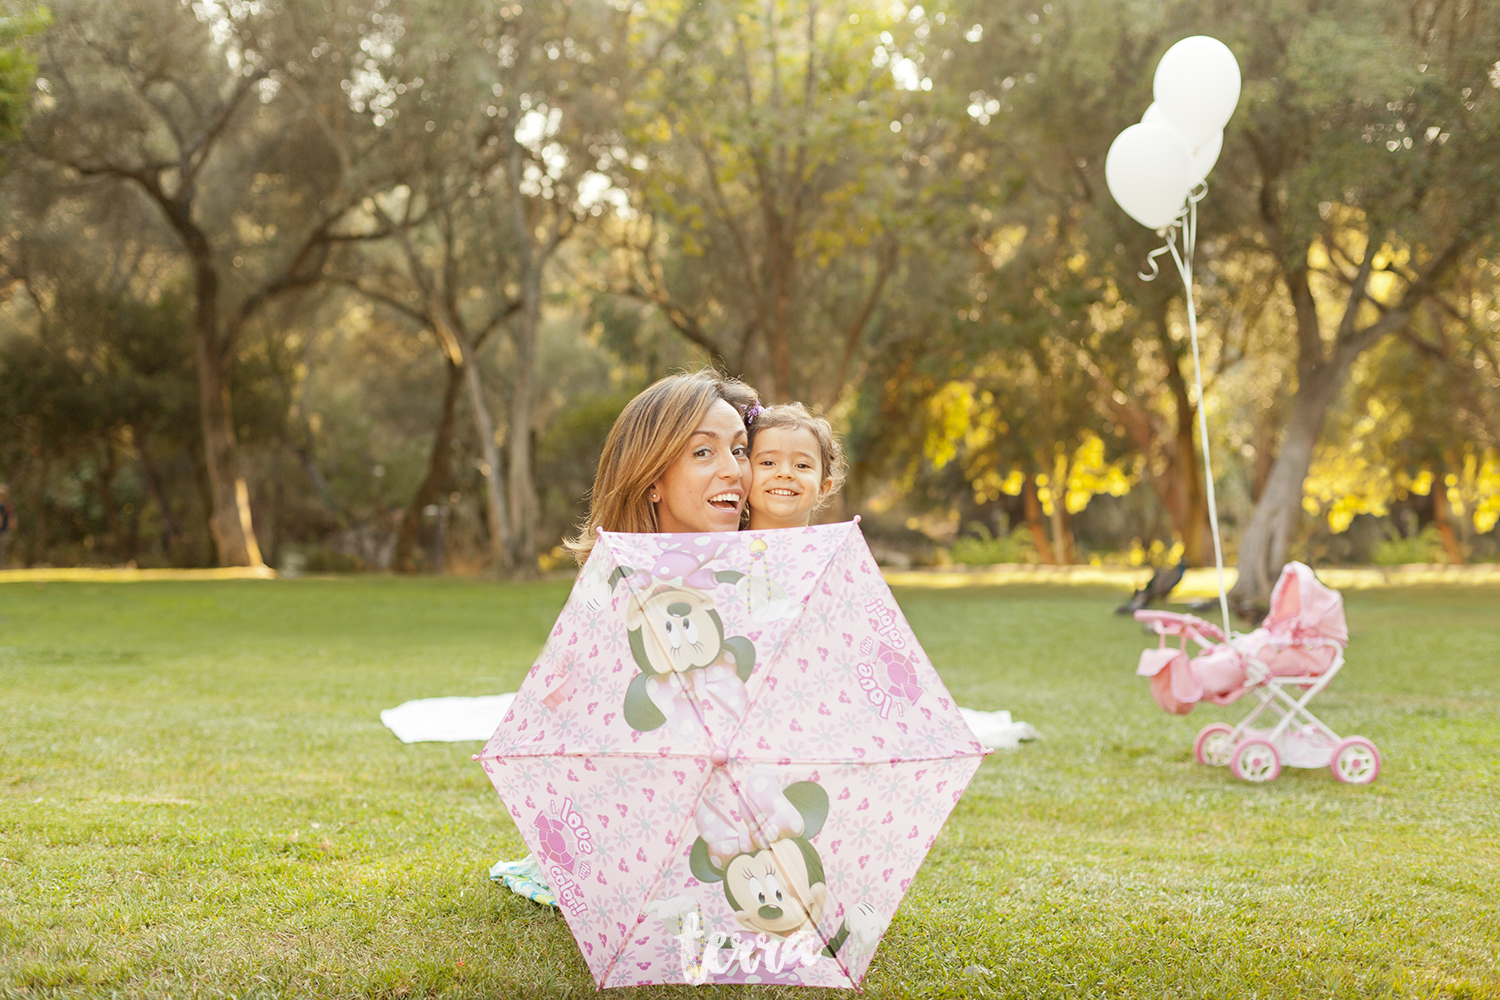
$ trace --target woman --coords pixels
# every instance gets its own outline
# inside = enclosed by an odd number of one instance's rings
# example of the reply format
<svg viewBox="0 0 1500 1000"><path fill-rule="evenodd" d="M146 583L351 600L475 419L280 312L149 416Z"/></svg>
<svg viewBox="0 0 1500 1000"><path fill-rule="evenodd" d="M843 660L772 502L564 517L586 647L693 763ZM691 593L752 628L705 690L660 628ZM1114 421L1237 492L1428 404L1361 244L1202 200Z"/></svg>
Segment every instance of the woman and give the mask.
<svg viewBox="0 0 1500 1000"><path fill-rule="evenodd" d="M600 529L619 532L659 533L737 531L750 482L745 411L758 404L755 391L744 383L706 369L662 378L632 399L617 418L604 445L590 499L590 510L579 536L565 543L580 565L586 560Z"/></svg>

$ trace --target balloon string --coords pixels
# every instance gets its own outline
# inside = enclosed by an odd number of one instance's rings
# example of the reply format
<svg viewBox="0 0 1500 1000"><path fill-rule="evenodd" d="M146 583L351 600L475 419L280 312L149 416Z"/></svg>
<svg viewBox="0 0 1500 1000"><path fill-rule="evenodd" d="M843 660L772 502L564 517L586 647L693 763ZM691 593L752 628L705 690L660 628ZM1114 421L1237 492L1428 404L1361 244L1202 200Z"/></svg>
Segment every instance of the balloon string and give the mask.
<svg viewBox="0 0 1500 1000"><path fill-rule="evenodd" d="M1207 418L1207 406L1203 387L1192 278L1192 262L1196 239L1196 205L1206 191L1206 185L1203 192L1194 197L1189 197L1188 217L1182 233L1184 253L1179 253L1173 232L1165 249L1170 251L1184 284L1197 391L1199 428L1203 453L1209 517L1215 557L1221 611L1226 636L1232 635L1225 582L1222 546L1217 515L1215 488L1211 460Z"/></svg>
<svg viewBox="0 0 1500 1000"><path fill-rule="evenodd" d="M1172 247L1170 243L1159 248L1148 255L1147 262L1150 269L1149 275L1143 272L1138 272L1138 277L1147 282L1155 280L1159 275L1160 271L1156 261L1157 257L1170 251Z"/></svg>
<svg viewBox="0 0 1500 1000"><path fill-rule="evenodd" d="M1158 232L1164 235L1167 242L1162 246L1148 255L1147 262L1149 273L1138 271L1138 276L1141 280L1149 282L1154 280L1161 274L1155 258L1172 250L1180 226L1185 236L1186 255L1190 260L1194 253L1196 244L1196 216L1197 204L1206 196L1208 189L1205 179L1189 191L1184 205L1172 222Z"/></svg>

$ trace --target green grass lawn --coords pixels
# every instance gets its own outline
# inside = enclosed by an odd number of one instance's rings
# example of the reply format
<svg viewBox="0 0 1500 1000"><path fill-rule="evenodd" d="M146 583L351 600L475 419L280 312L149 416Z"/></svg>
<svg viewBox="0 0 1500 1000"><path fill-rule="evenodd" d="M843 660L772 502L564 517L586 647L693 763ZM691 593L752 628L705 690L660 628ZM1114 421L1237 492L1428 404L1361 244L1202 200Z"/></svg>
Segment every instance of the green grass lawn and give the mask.
<svg viewBox="0 0 1500 1000"><path fill-rule="evenodd" d="M400 745L378 721L378 711L411 698L514 690L566 596L566 586L354 578L263 583L15 584L0 586L0 996L478 997L585 996L594 988L562 919L487 882L488 865L525 850L466 744ZM1098 589L1018 587L898 592L918 634L962 705L1009 710L1041 729L1044 741L988 758L944 830L877 954L864 988L875 997L1500 997L1500 589L1375 590L1348 595L1352 638L1347 667L1314 706L1336 730L1371 737L1385 754L1385 771L1374 787L1342 787L1325 771L1287 771L1273 784L1253 787L1191 762L1190 740L1205 722L1238 714L1210 707L1183 719L1159 712L1132 668L1145 638L1134 623L1109 614L1120 595ZM659 987L620 994L687 997L692 987ZM720 988L737 995L791 995L789 990Z"/></svg>

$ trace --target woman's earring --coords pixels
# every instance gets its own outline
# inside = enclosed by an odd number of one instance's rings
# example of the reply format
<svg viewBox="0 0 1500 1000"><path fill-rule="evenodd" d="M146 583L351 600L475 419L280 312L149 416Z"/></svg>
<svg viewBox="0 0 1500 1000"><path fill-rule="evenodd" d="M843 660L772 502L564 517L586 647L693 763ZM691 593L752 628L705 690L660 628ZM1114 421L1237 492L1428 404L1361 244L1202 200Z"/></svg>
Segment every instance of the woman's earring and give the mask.
<svg viewBox="0 0 1500 1000"><path fill-rule="evenodd" d="M659 498L657 494L653 492L650 497L650 501L654 503L659 502Z"/></svg>

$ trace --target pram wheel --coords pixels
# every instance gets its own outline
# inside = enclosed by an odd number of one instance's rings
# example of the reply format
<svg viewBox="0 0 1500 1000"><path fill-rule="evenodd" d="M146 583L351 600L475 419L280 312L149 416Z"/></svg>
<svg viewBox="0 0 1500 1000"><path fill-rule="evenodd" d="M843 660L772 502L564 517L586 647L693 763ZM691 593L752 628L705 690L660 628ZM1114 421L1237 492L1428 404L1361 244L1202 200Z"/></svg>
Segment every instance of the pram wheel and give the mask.
<svg viewBox="0 0 1500 1000"><path fill-rule="evenodd" d="M1259 783L1272 781L1280 775L1281 763L1279 755L1272 744L1262 739L1251 739L1240 743L1233 751L1230 762L1231 770L1235 777L1251 782Z"/></svg>
<svg viewBox="0 0 1500 1000"><path fill-rule="evenodd" d="M1334 777L1340 782L1359 785L1372 783L1379 775L1381 767L1381 757L1375 745L1365 737L1353 736L1343 740L1335 747L1329 767Z"/></svg>
<svg viewBox="0 0 1500 1000"><path fill-rule="evenodd" d="M1193 746L1193 757L1200 765L1220 767L1229 765L1234 746L1230 739L1234 728L1224 723L1214 723L1206 726L1198 733Z"/></svg>

